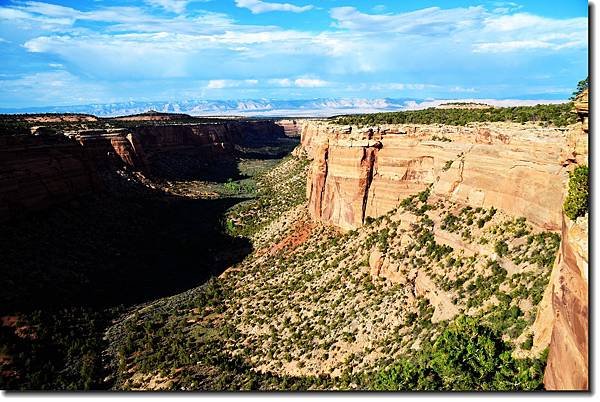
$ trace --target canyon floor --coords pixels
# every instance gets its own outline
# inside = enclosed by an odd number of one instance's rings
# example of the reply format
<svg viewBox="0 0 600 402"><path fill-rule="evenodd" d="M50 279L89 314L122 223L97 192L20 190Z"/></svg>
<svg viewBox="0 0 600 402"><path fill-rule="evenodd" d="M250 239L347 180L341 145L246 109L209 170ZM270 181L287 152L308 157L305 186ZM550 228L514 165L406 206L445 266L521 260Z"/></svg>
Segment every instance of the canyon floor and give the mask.
<svg viewBox="0 0 600 402"><path fill-rule="evenodd" d="M125 311L141 303L176 294L202 284L252 253L253 245L247 238L227 234L225 215L233 206L246 203L257 196L256 178L270 170L298 143L296 139L282 141L277 147L253 148L253 154L202 171L202 175L189 179L151 180L138 173L121 169L103 171L101 180L106 191L82 196L56 207L19 217L0 227L3 284L0 335L2 374L2 389L107 389L111 386L103 380L107 374L102 356L106 343L103 339L106 328ZM183 169L170 163L171 172Z"/></svg>

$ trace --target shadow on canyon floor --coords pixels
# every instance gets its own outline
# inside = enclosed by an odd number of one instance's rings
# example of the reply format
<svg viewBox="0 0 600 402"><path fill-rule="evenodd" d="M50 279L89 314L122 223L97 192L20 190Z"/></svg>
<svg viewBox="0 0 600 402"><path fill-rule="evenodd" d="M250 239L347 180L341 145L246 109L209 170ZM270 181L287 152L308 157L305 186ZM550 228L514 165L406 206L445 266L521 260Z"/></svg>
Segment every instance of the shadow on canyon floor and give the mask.
<svg viewBox="0 0 600 402"><path fill-rule="evenodd" d="M262 143L257 143L250 146L236 146L235 158L226 155L216 156L211 160L206 158L202 151L196 151L156 154L149 158L150 171L155 178L172 181L204 181L220 183L224 183L230 180L241 180L249 177L239 172L239 159L264 160L279 160L291 153L294 148L299 144L299 138L283 138L276 140L266 141Z"/></svg>
<svg viewBox="0 0 600 402"><path fill-rule="evenodd" d="M114 173L121 168L117 159L102 165L99 174L105 192L84 196L57 207L17 217L0 225L0 275L3 279L0 299L0 389L53 390L109 389L112 385L104 380L110 372L103 360L105 346L104 331L132 306L176 294L203 284L252 252L252 245L247 238L229 236L224 230L222 220L229 208L248 199L247 193L222 192L219 199L200 199L181 197L154 191ZM290 142L285 150L274 148L256 149L255 160L248 164L249 155L237 155L247 160L209 161L181 153L165 156L158 165L158 180L204 180L217 187L232 180L249 180L269 168L292 149Z"/></svg>
<svg viewBox="0 0 600 402"><path fill-rule="evenodd" d="M224 198L213 200L200 200L158 195L117 197L113 195L105 194L82 198L67 205L4 224L0 229L0 254L2 258L0 271L4 284L0 302L1 314L71 306L110 307L114 305L130 305L174 294L198 285L242 259L253 250L250 242L242 238L234 238L224 233L221 227L221 218L226 210L243 199Z"/></svg>

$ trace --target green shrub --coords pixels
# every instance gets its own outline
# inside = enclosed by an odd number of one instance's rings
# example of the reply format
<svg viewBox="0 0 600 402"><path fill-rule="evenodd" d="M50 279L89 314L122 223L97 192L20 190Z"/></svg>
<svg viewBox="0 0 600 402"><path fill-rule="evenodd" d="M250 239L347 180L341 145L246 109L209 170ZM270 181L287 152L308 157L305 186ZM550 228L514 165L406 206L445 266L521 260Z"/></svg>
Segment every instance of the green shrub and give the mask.
<svg viewBox="0 0 600 402"><path fill-rule="evenodd" d="M443 168L441 169L444 171L445 171L449 170L452 165L454 161L452 160L448 160L445 164Z"/></svg>
<svg viewBox="0 0 600 402"><path fill-rule="evenodd" d="M411 359L402 359L394 366L378 373L374 381L374 388L378 390L402 390L406 391L429 390L452 390L456 391L493 390L513 391L542 389L543 372L546 358L545 352L539 359L529 359L517 360L512 357L510 346L502 340L501 333L481 324L477 318L461 316L448 326L432 344L425 343L418 355Z"/></svg>
<svg viewBox="0 0 600 402"><path fill-rule="evenodd" d="M585 166L578 166L570 175L568 195L564 204L564 210L566 214L570 219L574 220L581 216L584 216L588 211L589 183L589 167L584 165Z"/></svg>
<svg viewBox="0 0 600 402"><path fill-rule="evenodd" d="M505 241L501 240L497 242L494 249L497 254L501 257L502 257L507 254L509 249L508 245Z"/></svg>
<svg viewBox="0 0 600 402"><path fill-rule="evenodd" d="M533 122L547 122L557 126L563 126L576 122L576 115L572 113L573 103L569 102L564 104L509 107L482 109L443 109L429 108L424 110L392 112L372 114L340 116L333 118L337 124L348 125L354 124L361 125L392 124L446 124L462 126L472 122L497 122L502 121L524 123L528 121ZM444 137L435 137L431 139L439 140Z"/></svg>
<svg viewBox="0 0 600 402"><path fill-rule="evenodd" d="M533 345L533 335L530 334L526 339L521 345L521 348L525 350L531 350L531 349Z"/></svg>

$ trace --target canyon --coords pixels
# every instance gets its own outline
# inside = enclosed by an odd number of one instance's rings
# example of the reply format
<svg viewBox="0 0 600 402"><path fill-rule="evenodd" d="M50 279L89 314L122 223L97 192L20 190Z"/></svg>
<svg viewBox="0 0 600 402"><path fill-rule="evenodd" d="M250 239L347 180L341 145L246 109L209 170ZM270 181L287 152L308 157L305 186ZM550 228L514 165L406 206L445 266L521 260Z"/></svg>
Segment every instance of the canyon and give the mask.
<svg viewBox="0 0 600 402"><path fill-rule="evenodd" d="M47 349L63 351L67 362L79 353L84 357L66 365L70 384L48 377L54 387L151 390L174 389L380 389L379 379L398 362L417 364L420 354L437 353L438 339L469 316L489 328L508 352L501 357L506 374L494 366L481 383L454 387L453 383L433 383L437 389L540 389L557 390L588 390L588 215L571 220L562 212L571 170L589 162L587 92L575 102L578 123L559 127L543 122L510 123L341 125L337 119L292 119L270 120L218 119L200 122L189 116L156 113L105 120L91 116L29 116L32 135L0 135L0 219L6 239L1 250L10 265L5 307L1 336L20 346L2 359L18 387L38 387L38 383L21 382L15 365L39 339L20 337L30 327L44 340L44 324L52 328ZM69 334L57 341L55 333L90 322L103 323L79 336L95 346L73 353ZM428 375L409 381L408 390L425 388ZM91 383L80 380L87 364L94 368ZM37 243L44 252L22 258ZM39 372L47 372L43 354Z"/></svg>
<svg viewBox="0 0 600 402"><path fill-rule="evenodd" d="M213 164L234 160L237 149L243 148L247 150L277 144L278 140L287 139L286 130L293 136L296 130L294 123L286 121L283 125L270 121L229 121L195 124L169 123L175 118L162 119L162 124L156 124L137 116L138 125L131 128L83 129L65 131L64 135L34 135L0 136L0 221L17 215L63 203L80 195L102 190L101 173L124 169L137 171L150 176L175 178L181 172L174 165L188 163L187 170L200 171ZM26 121L35 123L64 122L83 122L96 121L89 116L67 116L54 117L27 117ZM34 127L35 132L43 131L38 127Z"/></svg>
<svg viewBox="0 0 600 402"><path fill-rule="evenodd" d="M534 327L534 350L538 353L549 347L548 363L544 380L547 390L588 390L588 226L587 215L573 222L562 211L569 174L577 165L588 165L588 94L586 90L574 103L579 123L565 127L545 127L531 123L473 123L463 127L439 125L408 125L342 126L330 121L305 122L302 133L302 147L312 162L307 181L308 210L313 220L332 225L347 231L361 227L370 219L378 218L395 209L402 199L429 188L435 197L475 208L496 208L511 216L522 217L539 228L561 234L561 245ZM376 276L394 279L398 274L385 272L385 260L378 251L371 254L370 264ZM459 239L449 243L445 243L468 250L469 246ZM433 304L439 290L430 285L424 287L434 291L428 298ZM457 309L445 301L447 309ZM395 281L406 281L401 274Z"/></svg>
<svg viewBox="0 0 600 402"><path fill-rule="evenodd" d="M560 157L567 144L568 132L578 128L546 128L537 126L506 123L473 124L467 127L420 125L388 125L373 127L339 126L324 122L308 122L303 129L302 144L308 155L315 160L313 170L308 180L307 192L312 216L345 229L352 229L362 225L367 217L377 217L391 210L403 199L432 185L432 193L476 207L495 207L515 216L523 216L540 227L550 230L559 230L561 225L562 193L569 175Z"/></svg>

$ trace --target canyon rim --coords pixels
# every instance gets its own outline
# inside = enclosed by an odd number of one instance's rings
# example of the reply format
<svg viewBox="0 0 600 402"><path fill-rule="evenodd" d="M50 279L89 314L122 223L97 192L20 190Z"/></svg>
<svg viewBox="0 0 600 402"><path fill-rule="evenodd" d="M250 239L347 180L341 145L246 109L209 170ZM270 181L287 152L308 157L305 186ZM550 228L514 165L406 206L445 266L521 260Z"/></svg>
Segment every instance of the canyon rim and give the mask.
<svg viewBox="0 0 600 402"><path fill-rule="evenodd" d="M0 386L9 394L27 391L243 391L500 392L567 391L590 392L590 246L590 151L592 87L588 75L588 2L434 2L382 2L370 5L355 1L195 1L22 2L10 0L0 10L0 172L0 270L3 280L0 304Z"/></svg>

